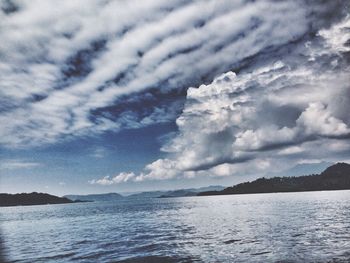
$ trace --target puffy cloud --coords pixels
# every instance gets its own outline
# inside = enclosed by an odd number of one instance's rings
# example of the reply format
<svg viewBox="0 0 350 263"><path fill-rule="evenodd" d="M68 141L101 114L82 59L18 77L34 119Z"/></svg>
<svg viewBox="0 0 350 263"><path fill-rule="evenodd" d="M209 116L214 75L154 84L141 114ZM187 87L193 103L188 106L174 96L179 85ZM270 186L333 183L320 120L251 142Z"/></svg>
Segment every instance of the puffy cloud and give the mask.
<svg viewBox="0 0 350 263"><path fill-rule="evenodd" d="M136 180L134 181L154 180L158 180L171 179L179 175L179 171L176 166L176 162L172 160L166 159L159 159L152 163L147 165L145 168L146 174L142 173L134 179Z"/></svg>
<svg viewBox="0 0 350 263"><path fill-rule="evenodd" d="M128 128L136 128L176 118L182 107L181 103L172 104L173 111L156 101L149 112L135 110L128 104L119 111L110 111L107 107L120 105L121 101L151 89L160 90L163 94L212 80L214 76L230 69L244 67L251 58L300 40L307 33L327 24L332 15L341 13L342 5L330 3L323 7L315 1L311 3L302 1L230 1L226 0L200 1L167 0L129 1L97 1L66 0L50 2L17 0L1 2L0 13L1 26L0 61L1 128L0 144L10 147L52 143L69 137L89 135L109 130L117 131ZM140 105L147 98L140 97ZM131 110L135 116L127 115Z"/></svg>
<svg viewBox="0 0 350 263"><path fill-rule="evenodd" d="M319 160L327 158L344 159L349 154L350 102L349 56L350 20L348 16L339 23L348 11L345 0L320 3L316 0L260 1L231 1L227 0L195 1L174 0L122 1L79 0L43 1L16 0L0 2L0 80L0 145L8 147L29 146L60 141L72 137L92 135L106 131L138 128L156 123L176 120L179 131L162 148L166 156L146 166L141 174L125 173L90 181L94 184L108 185L130 181L158 180L182 177L191 178L198 175L221 176L244 173L264 172L309 160ZM11 167L22 167L19 163L13 163ZM27 162L27 167L36 166ZM215 76L228 72L213 80ZM103 155L97 152L95 157Z"/></svg>
<svg viewBox="0 0 350 263"><path fill-rule="evenodd" d="M166 179L178 176L190 177L201 175L221 176L246 173L262 173L283 170L299 163L317 160L336 161L349 159L350 147L350 102L350 66L348 60L348 50L339 46L334 47L334 40L328 37L338 37L334 32L347 32L350 20L348 16L345 20L320 33L316 39L297 45L278 61L273 57L258 66L252 66L250 70L239 74L228 72L215 79L211 84L188 89L186 103L182 113L176 121L179 131L177 135L164 145L162 149L169 154L169 159L161 159L145 167L151 171L146 175L142 174L135 178L150 179ZM342 42L345 47L347 42L342 38ZM346 35L350 40L350 34Z"/></svg>
<svg viewBox="0 0 350 263"><path fill-rule="evenodd" d="M89 181L90 184L97 184L106 186L107 185L120 184L118 183L126 182L136 177L134 173L121 173L113 177L107 176L104 177L100 179L95 180L95 179Z"/></svg>
<svg viewBox="0 0 350 263"><path fill-rule="evenodd" d="M90 184L109 185L122 183L130 181L137 182L141 182L147 180L163 180L175 178L177 176L179 176L181 171L176 168L176 164L174 161L167 159L160 159L148 164L145 168L145 172L141 173L137 175L132 172L130 173L123 172L111 178L110 176L106 176L100 179L94 179L89 181Z"/></svg>
<svg viewBox="0 0 350 263"><path fill-rule="evenodd" d="M350 130L347 125L341 120L336 118L331 115L332 113L325 105L320 102L315 102L309 104L309 105L296 121L298 125L303 126L305 130L306 136L307 134L314 135L337 136L350 134Z"/></svg>

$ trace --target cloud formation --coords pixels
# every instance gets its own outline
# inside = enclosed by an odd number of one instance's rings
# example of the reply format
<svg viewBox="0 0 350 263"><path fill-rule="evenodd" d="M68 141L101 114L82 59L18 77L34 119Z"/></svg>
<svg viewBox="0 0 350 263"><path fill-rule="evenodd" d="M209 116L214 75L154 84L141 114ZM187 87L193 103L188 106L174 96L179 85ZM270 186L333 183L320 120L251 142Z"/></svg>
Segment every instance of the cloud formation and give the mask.
<svg viewBox="0 0 350 263"><path fill-rule="evenodd" d="M126 129L136 129L155 124L176 121L178 132L168 137L162 148L164 157L145 166L142 172L126 172L89 181L91 184L110 185L131 181L135 182L204 176L224 176L236 174L261 174L285 169L295 164L324 160L328 161L349 159L350 145L350 80L349 53L350 25L348 1L286 0L237 1L223 0L196 1L174 0L120 1L98 0L71 0L49 1L7 0L0 3L0 147L12 148L45 145L69 139L96 135L108 131L117 132ZM12 160L2 164L1 169L36 168L36 163ZM97 147L90 157L102 158L108 153Z"/></svg>
<svg viewBox="0 0 350 263"><path fill-rule="evenodd" d="M32 162L20 159L8 159L6 160L2 160L0 164L0 170L11 170L28 169L32 169L40 166L43 164L36 162Z"/></svg>
<svg viewBox="0 0 350 263"><path fill-rule="evenodd" d="M56 142L66 138L90 135L110 130L117 131L130 128L137 128L156 123L175 120L183 105L183 92L187 87L210 81L217 75L232 69L245 67L250 59L277 50L286 45L299 41L333 19L333 14L339 14L343 8L341 3L320 5L315 1L234 1L223 0L201 1L168 0L126 1L83 1L79 0L45 1L7 0L0 3L0 38L0 106L0 145L8 147L30 146ZM174 102L162 103L164 94L174 94L174 90L179 93ZM135 102L145 106L136 108Z"/></svg>
<svg viewBox="0 0 350 263"><path fill-rule="evenodd" d="M95 180L95 179L89 181L90 185L91 184L108 185L117 184L124 182L126 182L135 178L135 174L133 173L121 173L111 178L110 176L106 176L100 179Z"/></svg>
<svg viewBox="0 0 350 263"><path fill-rule="evenodd" d="M350 156L350 67L349 59L350 19L348 15L344 20L327 29L320 30L314 39L299 43L281 57L272 57L257 65L253 65L246 71L240 73L228 72L215 79L211 84L188 89L186 103L182 113L176 121L179 130L178 135L163 146L163 151L169 155L166 159L160 159L146 166L144 172L128 179L134 181L168 179L178 177L191 177L200 175L219 176L238 174L262 174L282 170L297 164L322 160L331 161L348 160Z"/></svg>

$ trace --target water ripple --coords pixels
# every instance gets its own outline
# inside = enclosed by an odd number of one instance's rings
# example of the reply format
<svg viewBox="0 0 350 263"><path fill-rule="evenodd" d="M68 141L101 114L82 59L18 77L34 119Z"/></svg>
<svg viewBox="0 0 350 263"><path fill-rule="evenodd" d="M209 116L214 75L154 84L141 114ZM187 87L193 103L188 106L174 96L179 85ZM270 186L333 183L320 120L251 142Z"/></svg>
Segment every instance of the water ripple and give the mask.
<svg viewBox="0 0 350 263"><path fill-rule="evenodd" d="M80 203L72 204L1 208L2 239L5 241L6 255L10 262L123 262L127 263L150 262L327 262L350 262L350 191L330 191L324 192L269 194L177 198L162 199L126 200L118 202Z"/></svg>

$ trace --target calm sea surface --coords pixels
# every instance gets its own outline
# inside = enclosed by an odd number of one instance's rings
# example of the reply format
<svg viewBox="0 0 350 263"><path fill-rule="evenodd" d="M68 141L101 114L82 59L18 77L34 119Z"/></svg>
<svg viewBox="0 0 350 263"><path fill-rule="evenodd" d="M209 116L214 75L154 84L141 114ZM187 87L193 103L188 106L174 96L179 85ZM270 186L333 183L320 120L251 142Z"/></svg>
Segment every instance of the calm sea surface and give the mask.
<svg viewBox="0 0 350 263"><path fill-rule="evenodd" d="M326 191L320 192L286 193L178 198L133 200L126 199L119 202L103 202L0 208L2 237L5 241L6 253L9 262L228 262L350 262L350 191Z"/></svg>

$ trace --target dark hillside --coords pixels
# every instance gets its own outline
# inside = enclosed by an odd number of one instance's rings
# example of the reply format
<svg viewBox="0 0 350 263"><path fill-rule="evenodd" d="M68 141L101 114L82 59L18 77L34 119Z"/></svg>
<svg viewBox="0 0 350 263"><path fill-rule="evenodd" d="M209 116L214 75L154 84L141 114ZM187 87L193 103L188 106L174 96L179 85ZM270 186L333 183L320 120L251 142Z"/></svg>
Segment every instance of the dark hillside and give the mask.
<svg viewBox="0 0 350 263"><path fill-rule="evenodd" d="M67 198L63 197L58 197L50 194L33 192L33 193L10 194L2 193L0 195L0 206L6 206L33 205L54 204L73 203L73 201Z"/></svg>
<svg viewBox="0 0 350 263"><path fill-rule="evenodd" d="M350 165L346 163L338 163L329 167L323 172L320 174L315 174L306 176L294 177L282 177L264 178L260 178L254 181L242 183L225 189L221 191L212 191L202 192L198 194L199 196L212 195L240 194L257 193L286 192L310 191L331 190L341 190L350 189Z"/></svg>

